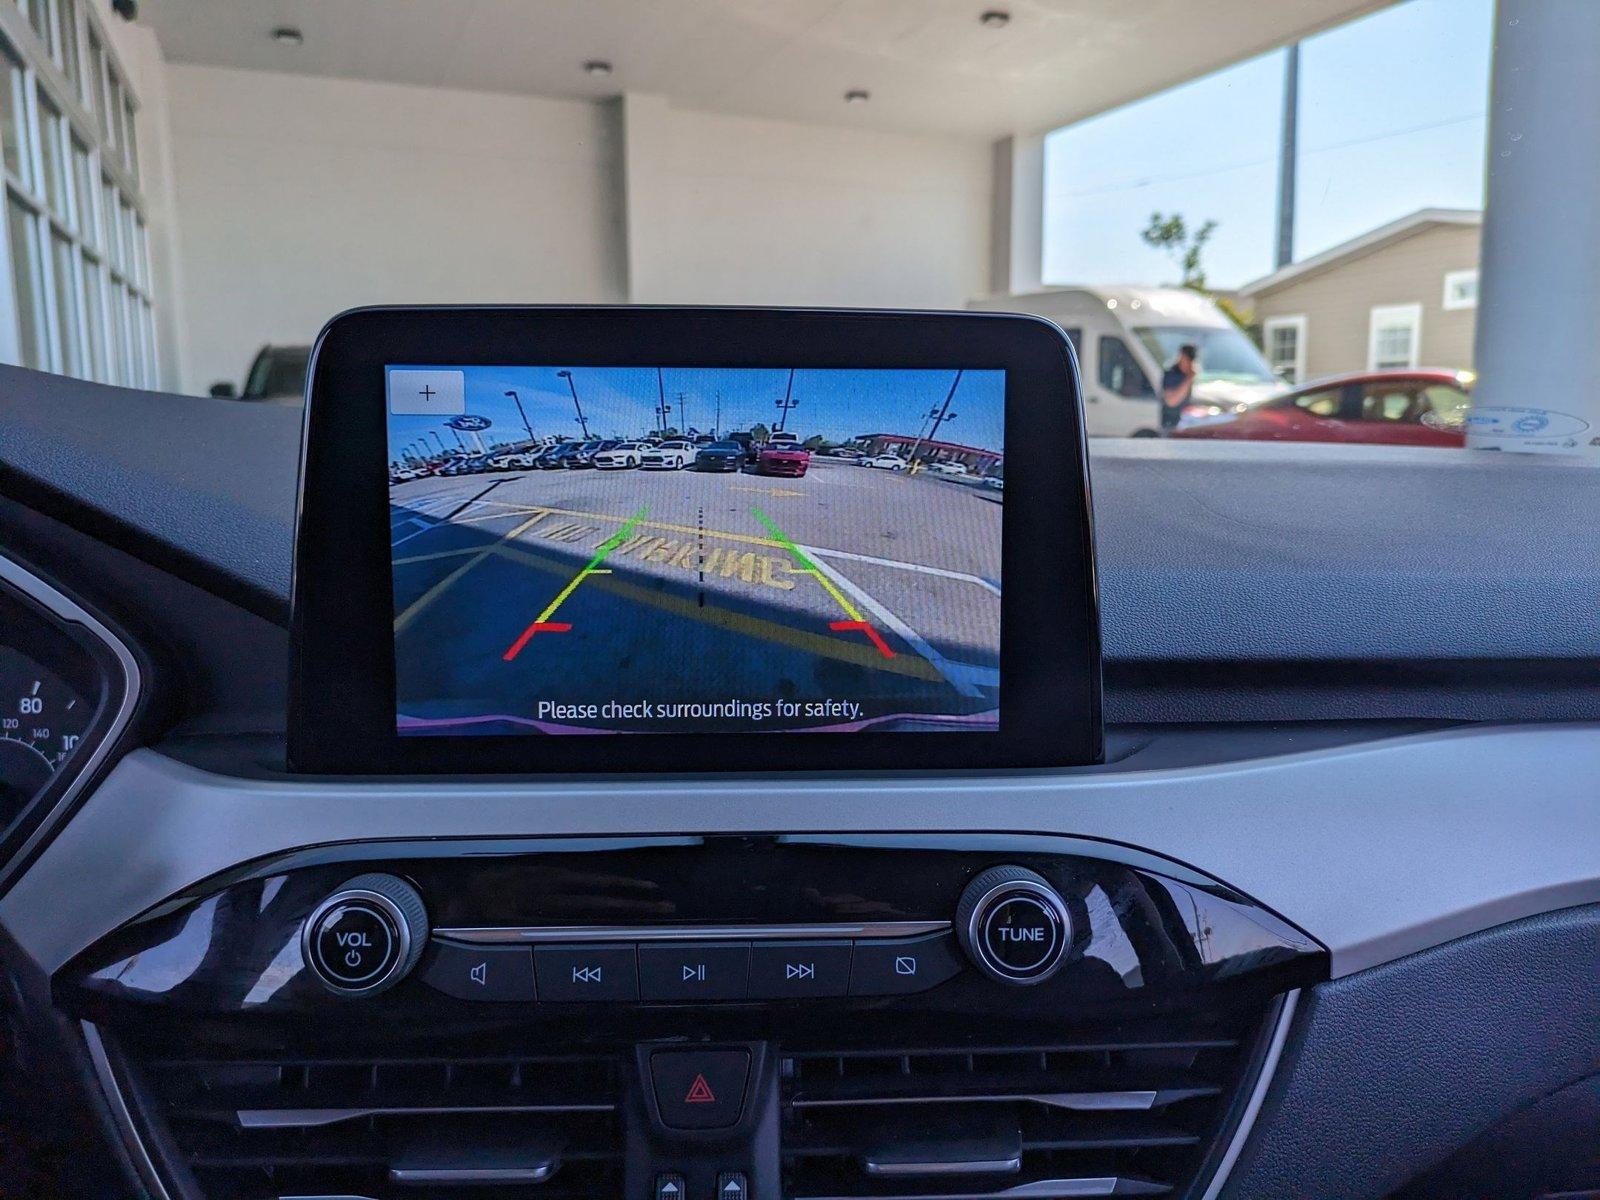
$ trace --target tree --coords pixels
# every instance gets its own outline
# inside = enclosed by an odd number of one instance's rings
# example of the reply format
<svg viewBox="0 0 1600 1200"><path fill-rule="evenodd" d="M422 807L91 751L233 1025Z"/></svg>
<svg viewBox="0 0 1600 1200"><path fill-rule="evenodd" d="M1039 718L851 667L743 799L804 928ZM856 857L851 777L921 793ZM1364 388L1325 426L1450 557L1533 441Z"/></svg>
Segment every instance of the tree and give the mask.
<svg viewBox="0 0 1600 1200"><path fill-rule="evenodd" d="M1180 213L1165 215L1158 211L1152 213L1149 223L1141 233L1141 238L1147 245L1165 252L1182 271L1181 286L1202 292L1207 292L1206 277L1202 262L1202 251L1219 224L1214 220L1207 220L1192 231Z"/></svg>
<svg viewBox="0 0 1600 1200"><path fill-rule="evenodd" d="M763 423L758 423L752 427L750 432L753 440L757 442L765 442L770 437L770 429Z"/></svg>

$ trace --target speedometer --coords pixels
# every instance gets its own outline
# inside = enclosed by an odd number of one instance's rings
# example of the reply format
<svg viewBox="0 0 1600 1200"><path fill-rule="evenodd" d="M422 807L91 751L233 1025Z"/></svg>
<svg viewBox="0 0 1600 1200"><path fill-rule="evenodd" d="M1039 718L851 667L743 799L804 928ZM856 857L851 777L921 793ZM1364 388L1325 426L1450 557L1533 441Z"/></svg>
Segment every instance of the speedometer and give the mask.
<svg viewBox="0 0 1600 1200"><path fill-rule="evenodd" d="M28 798L42 790L71 754L94 715L92 703L68 686L59 676L11 646L0 646L0 826L4 825Z"/></svg>

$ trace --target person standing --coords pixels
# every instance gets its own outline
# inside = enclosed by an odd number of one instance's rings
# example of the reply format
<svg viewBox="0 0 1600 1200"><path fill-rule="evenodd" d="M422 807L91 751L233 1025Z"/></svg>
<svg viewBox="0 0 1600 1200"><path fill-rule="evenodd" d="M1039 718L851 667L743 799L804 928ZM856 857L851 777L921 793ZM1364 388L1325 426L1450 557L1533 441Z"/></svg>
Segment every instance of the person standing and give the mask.
<svg viewBox="0 0 1600 1200"><path fill-rule="evenodd" d="M1184 408L1190 401L1198 368L1198 350L1194 344L1186 343L1179 347L1177 358L1165 371L1162 378L1161 430L1167 434L1177 428Z"/></svg>

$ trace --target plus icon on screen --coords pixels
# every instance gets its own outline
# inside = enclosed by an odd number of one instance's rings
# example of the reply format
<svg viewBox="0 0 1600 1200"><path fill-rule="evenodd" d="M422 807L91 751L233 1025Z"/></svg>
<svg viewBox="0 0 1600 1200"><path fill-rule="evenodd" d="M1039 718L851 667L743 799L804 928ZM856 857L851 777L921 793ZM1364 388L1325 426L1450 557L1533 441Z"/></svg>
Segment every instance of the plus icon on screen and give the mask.
<svg viewBox="0 0 1600 1200"><path fill-rule="evenodd" d="M430 386L426 386L417 393L422 396L425 402L431 401L432 397L437 394Z"/></svg>

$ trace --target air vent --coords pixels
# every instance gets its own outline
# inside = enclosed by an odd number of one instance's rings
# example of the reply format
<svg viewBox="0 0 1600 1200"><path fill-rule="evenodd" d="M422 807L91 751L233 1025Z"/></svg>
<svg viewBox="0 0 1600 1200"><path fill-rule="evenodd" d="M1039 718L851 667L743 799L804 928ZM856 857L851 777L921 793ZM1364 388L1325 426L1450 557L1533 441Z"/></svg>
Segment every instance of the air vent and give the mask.
<svg viewBox="0 0 1600 1200"><path fill-rule="evenodd" d="M952 1046L790 1053L783 1059L783 1193L794 1200L992 1200L1060 1200L1067 1197L1184 1196L1209 1171L1247 1076L1253 1077L1273 1018L1113 1033L1042 1045Z"/></svg>
<svg viewBox="0 0 1600 1200"><path fill-rule="evenodd" d="M343 1200L475 1200L479 1197L536 1194L543 1200L585 1200L622 1194L617 1069L612 1058L489 1053L457 1056L325 1056L239 1058L124 1046L120 1055L124 1083L155 1129L152 1145L169 1153L178 1175L188 1174L205 1200L267 1200L339 1197Z"/></svg>

